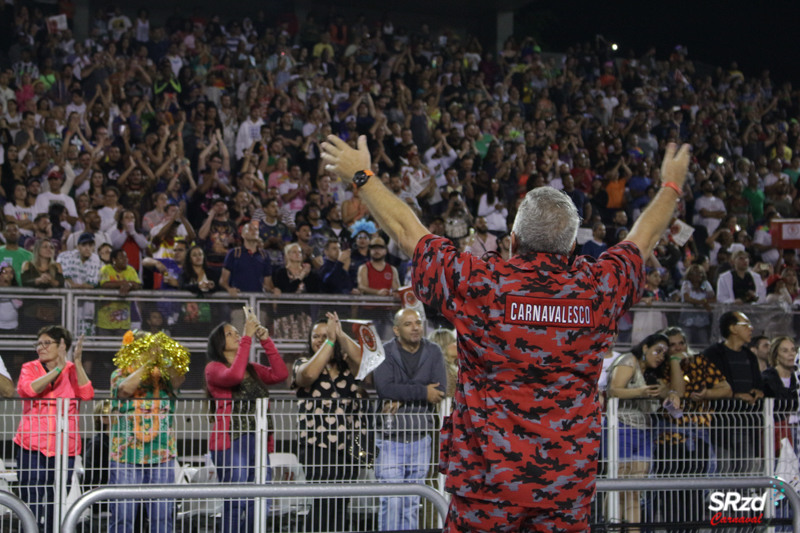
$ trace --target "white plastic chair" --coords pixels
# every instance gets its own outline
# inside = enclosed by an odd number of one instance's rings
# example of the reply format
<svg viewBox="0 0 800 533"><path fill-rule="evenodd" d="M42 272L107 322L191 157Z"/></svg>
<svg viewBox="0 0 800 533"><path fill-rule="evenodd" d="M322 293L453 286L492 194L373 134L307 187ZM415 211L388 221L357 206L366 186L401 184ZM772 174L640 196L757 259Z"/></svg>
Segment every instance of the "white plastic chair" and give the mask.
<svg viewBox="0 0 800 533"><path fill-rule="evenodd" d="M272 475L272 483L278 484L283 483L289 483L306 484L307 482L304 466L299 461L295 454L287 453L271 453L269 456ZM310 503L307 498L279 498L272 500L269 513L272 518L294 513L298 515L308 515L310 508Z"/></svg>

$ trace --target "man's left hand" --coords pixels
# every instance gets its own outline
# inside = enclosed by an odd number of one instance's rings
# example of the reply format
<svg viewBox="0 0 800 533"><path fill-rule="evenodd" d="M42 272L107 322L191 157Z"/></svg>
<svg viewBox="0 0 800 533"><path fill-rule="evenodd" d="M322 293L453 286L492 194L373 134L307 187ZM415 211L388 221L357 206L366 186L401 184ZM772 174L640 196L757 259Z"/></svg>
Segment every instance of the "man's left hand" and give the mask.
<svg viewBox="0 0 800 533"><path fill-rule="evenodd" d="M326 168L337 175L346 183L350 183L356 172L363 170L367 170L371 168L371 160L370 153L367 146L367 141L365 136L358 137L358 150L355 150L342 140L334 135L329 135L326 142L322 143L321 147L323 151L322 157L327 163Z"/></svg>

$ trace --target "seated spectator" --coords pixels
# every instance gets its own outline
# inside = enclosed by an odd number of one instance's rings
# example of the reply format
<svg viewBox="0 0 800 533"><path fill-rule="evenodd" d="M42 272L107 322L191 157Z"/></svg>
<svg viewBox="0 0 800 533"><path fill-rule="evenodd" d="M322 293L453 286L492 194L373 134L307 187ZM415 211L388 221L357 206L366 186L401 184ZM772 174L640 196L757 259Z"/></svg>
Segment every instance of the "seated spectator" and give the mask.
<svg viewBox="0 0 800 533"><path fill-rule="evenodd" d="M33 246L32 259L22 265L21 279L23 287L31 287L40 289L57 288L63 288L65 283L61 265L55 261L55 248L49 240L41 239ZM27 330L35 330L59 322L61 315L61 302L49 302L45 300L30 300L24 306L24 314L30 321L25 324Z"/></svg>
<svg viewBox="0 0 800 533"><path fill-rule="evenodd" d="M774 339L769 343L769 368L765 369L761 374L764 387L764 396L778 400L775 406L775 412L796 412L798 408L798 396L797 392L799 387L795 369L795 359L797 352L795 341L790 337L782 336ZM789 417L781 416L784 425L790 421ZM776 448L779 454L780 444L776 441Z"/></svg>
<svg viewBox="0 0 800 533"><path fill-rule="evenodd" d="M733 269L720 275L717 282L717 298L720 303L764 303L766 299L766 288L760 276L748 268L750 259L746 251L735 252L732 259Z"/></svg>

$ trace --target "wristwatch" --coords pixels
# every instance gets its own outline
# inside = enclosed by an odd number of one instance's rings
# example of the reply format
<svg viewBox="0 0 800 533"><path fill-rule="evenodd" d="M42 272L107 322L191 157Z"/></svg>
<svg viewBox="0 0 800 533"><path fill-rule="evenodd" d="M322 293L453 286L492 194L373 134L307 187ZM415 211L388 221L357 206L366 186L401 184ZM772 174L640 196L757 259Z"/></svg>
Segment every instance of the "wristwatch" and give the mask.
<svg viewBox="0 0 800 533"><path fill-rule="evenodd" d="M366 184L370 177L374 176L374 173L370 170L362 170L355 173L353 180L354 183L359 190L362 187Z"/></svg>

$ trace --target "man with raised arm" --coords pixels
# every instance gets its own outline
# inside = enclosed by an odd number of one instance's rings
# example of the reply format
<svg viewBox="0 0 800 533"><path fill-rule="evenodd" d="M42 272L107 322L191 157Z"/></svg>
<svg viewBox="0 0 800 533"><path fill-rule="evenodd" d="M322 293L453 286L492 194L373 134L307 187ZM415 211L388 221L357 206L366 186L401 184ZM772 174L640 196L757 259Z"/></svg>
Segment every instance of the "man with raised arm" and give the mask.
<svg viewBox="0 0 800 533"><path fill-rule="evenodd" d="M484 260L468 253L461 253L446 239L430 234L407 206L372 175L370 157L365 137L359 138L357 151L332 135L322 146L329 170L357 186L360 197L381 227L413 258L413 283L418 299L442 312L458 330L459 373L453 413L445 421L441 433L440 471L447 476L446 487L452 498L444 532L506 531L581 532L588 530L589 505L594 493L601 425L596 391L604 354L613 339L619 319L641 296L644 285L644 262L671 220L684 183L690 146L668 145L662 166L663 186L624 241L603 253L598 260L580 258L571 266L567 263L574 246L580 218L569 196L548 186L531 190L520 205L511 234L512 257L507 262L495 255Z"/></svg>

